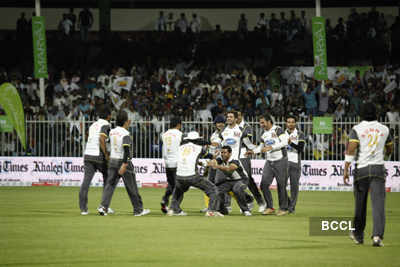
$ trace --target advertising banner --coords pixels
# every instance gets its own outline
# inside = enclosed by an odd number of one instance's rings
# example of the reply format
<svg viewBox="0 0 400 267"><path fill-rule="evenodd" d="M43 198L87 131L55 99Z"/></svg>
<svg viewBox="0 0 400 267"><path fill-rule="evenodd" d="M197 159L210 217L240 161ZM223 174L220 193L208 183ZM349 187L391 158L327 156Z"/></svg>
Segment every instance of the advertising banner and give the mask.
<svg viewBox="0 0 400 267"><path fill-rule="evenodd" d="M314 76L316 80L328 80L327 59L326 41L325 26L325 18L321 17L312 17L312 34L313 38L314 60Z"/></svg>
<svg viewBox="0 0 400 267"><path fill-rule="evenodd" d="M32 26L33 42L34 64L34 74L35 78L48 78L47 61L46 33L45 26L45 21L44 17L40 16L32 16Z"/></svg>
<svg viewBox="0 0 400 267"><path fill-rule="evenodd" d="M333 118L331 117L313 117L313 134L332 134L333 132Z"/></svg>
<svg viewBox="0 0 400 267"><path fill-rule="evenodd" d="M47 157L0 157L0 186L20 186L43 185L74 186L80 186L83 179L84 168L82 158L72 157L55 158ZM343 161L302 161L302 165L300 183L300 190L333 191L352 191L352 186L343 184L343 178L344 166ZM134 170L136 174L136 178L139 186L146 187L165 187L166 183L165 166L162 159L133 159ZM386 162L385 166L387 170L386 186L388 191L396 192L400 192L400 162ZM252 174L257 184L261 182L261 177L265 161L263 160L252 160ZM96 173L92 181L92 186L102 186L102 174ZM277 185L274 180L273 186ZM119 186L123 185L121 180ZM352 183L352 176L349 181Z"/></svg>

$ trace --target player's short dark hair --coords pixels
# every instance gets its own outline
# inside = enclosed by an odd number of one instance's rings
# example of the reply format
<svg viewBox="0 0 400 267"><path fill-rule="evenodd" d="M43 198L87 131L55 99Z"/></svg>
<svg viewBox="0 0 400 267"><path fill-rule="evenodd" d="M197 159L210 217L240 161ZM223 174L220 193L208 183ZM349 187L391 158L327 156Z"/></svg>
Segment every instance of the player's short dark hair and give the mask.
<svg viewBox="0 0 400 267"><path fill-rule="evenodd" d="M103 105L100 109L99 107L98 115L100 118L105 119L110 115L111 115L111 111L107 106Z"/></svg>
<svg viewBox="0 0 400 267"><path fill-rule="evenodd" d="M272 116L271 118L270 114L266 113L262 114L259 116L259 119L263 119L267 121L271 121L269 122L273 123Z"/></svg>
<svg viewBox="0 0 400 267"><path fill-rule="evenodd" d="M128 119L128 116L126 111L122 110L117 114L116 121L116 125L122 127Z"/></svg>
<svg viewBox="0 0 400 267"><path fill-rule="evenodd" d="M228 150L229 153L232 153L232 148L229 146L223 146L221 149L221 150L224 149Z"/></svg>
<svg viewBox="0 0 400 267"><path fill-rule="evenodd" d="M360 116L362 120L371 121L373 121L377 119L377 110L375 104L371 102L366 102L368 103L364 103L361 108Z"/></svg>
<svg viewBox="0 0 400 267"><path fill-rule="evenodd" d="M232 110L227 112L226 111L226 115L231 114L233 114L235 119L238 118L238 115L236 111Z"/></svg>
<svg viewBox="0 0 400 267"><path fill-rule="evenodd" d="M286 117L286 121L289 119L294 119L296 123L297 121L297 116L296 116L293 114L288 114Z"/></svg>
<svg viewBox="0 0 400 267"><path fill-rule="evenodd" d="M170 128L174 128L180 124L181 124L181 119L178 117L172 117L170 121Z"/></svg>

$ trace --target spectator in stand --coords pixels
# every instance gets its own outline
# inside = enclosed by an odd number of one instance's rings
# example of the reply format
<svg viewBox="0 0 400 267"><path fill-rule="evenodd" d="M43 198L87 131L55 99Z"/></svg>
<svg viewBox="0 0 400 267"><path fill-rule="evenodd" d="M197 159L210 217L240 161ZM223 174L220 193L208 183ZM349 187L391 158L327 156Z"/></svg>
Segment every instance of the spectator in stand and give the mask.
<svg viewBox="0 0 400 267"><path fill-rule="evenodd" d="M70 35L71 29L73 25L73 24L70 19L69 20L68 14L63 14L62 20L60 21L59 25L59 29L62 34L63 38L68 38Z"/></svg>
<svg viewBox="0 0 400 267"><path fill-rule="evenodd" d="M23 40L26 36L27 32L29 32L29 27L27 19L25 17L25 12L22 12L20 17L17 21L16 29L17 35L17 39L19 40Z"/></svg>
<svg viewBox="0 0 400 267"><path fill-rule="evenodd" d="M186 18L185 13L181 13L180 16L180 17L176 22L176 27L175 25L176 30L177 30L182 33L186 33L187 31L188 25L189 27L188 22Z"/></svg>
<svg viewBox="0 0 400 267"><path fill-rule="evenodd" d="M335 26L334 30L335 34L338 38L339 40L343 40L345 36L346 32L344 22L342 17L341 16L338 20L338 24Z"/></svg>
<svg viewBox="0 0 400 267"><path fill-rule="evenodd" d="M164 16L164 12L162 11L160 11L159 14L159 16L156 23L156 30L159 31L166 31L166 20Z"/></svg>
<svg viewBox="0 0 400 267"><path fill-rule="evenodd" d="M294 10L291 10L291 17L289 21L289 29L288 40L293 40L297 34L300 30L301 27L299 19L297 18Z"/></svg>
<svg viewBox="0 0 400 267"><path fill-rule="evenodd" d="M239 35L240 33L242 37L246 36L248 31L248 22L247 18L246 18L244 13L242 13L238 22L238 30L237 28Z"/></svg>
<svg viewBox="0 0 400 267"><path fill-rule="evenodd" d="M279 20L280 29L281 39L284 41L286 41L288 37L288 33L289 23L287 19L285 17L285 12L281 12L280 15L280 22Z"/></svg>
<svg viewBox="0 0 400 267"><path fill-rule="evenodd" d="M70 8L69 11L68 15L67 13L68 19L72 22L71 31L71 35L73 35L76 29L76 22L77 18L75 14L74 13L74 8Z"/></svg>
<svg viewBox="0 0 400 267"><path fill-rule="evenodd" d="M271 38L277 39L279 38L279 34L280 24L279 20L276 19L276 17L275 13L272 13L271 16L271 18L269 22L270 34Z"/></svg>
<svg viewBox="0 0 400 267"><path fill-rule="evenodd" d="M199 33L201 28L201 21L199 17L198 17L196 13L193 13L192 15L192 19L190 23L190 28L192 33Z"/></svg>
<svg viewBox="0 0 400 267"><path fill-rule="evenodd" d="M265 15L264 13L260 13L256 26L258 30L262 32L266 32L267 30L267 24L268 22L266 18L265 19Z"/></svg>
<svg viewBox="0 0 400 267"><path fill-rule="evenodd" d="M324 91L320 90L319 93L319 102L318 115L320 116L324 116L324 114L328 112L329 104L329 95L327 91L326 90Z"/></svg>
<svg viewBox="0 0 400 267"><path fill-rule="evenodd" d="M301 16L299 20L300 21L301 31L303 35L304 35L309 32L310 32L310 23L307 17L306 18L306 14L305 10L302 10L301 12Z"/></svg>
<svg viewBox="0 0 400 267"><path fill-rule="evenodd" d="M93 16L89 8L85 7L79 14L78 25L81 35L81 40L84 42L88 41L88 33L93 23Z"/></svg>
<svg viewBox="0 0 400 267"><path fill-rule="evenodd" d="M299 88L300 91L303 96L305 102L306 114L309 115L316 116L317 114L317 103L316 94L318 90L314 84L312 83L310 83L307 88L305 92L304 92L302 88Z"/></svg>

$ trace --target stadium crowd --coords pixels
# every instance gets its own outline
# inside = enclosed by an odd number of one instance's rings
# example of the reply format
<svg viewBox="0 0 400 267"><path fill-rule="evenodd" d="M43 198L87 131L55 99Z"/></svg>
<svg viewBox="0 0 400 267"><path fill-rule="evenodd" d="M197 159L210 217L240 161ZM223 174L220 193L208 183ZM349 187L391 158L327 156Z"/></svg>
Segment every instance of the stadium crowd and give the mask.
<svg viewBox="0 0 400 267"><path fill-rule="evenodd" d="M237 32L224 32L218 27L212 32L192 31L189 23L186 32L180 26L183 22L174 24L175 31L168 32L168 23L153 32L115 33L104 44L96 41L81 43L75 38L66 39L55 33L48 33L49 77L46 81L45 105L40 107L38 81L32 78L31 66L25 61L32 56L31 49L25 49L30 42L17 43L20 53L17 57L18 66L6 68L0 68L0 83L8 81L15 85L21 96L27 118L32 120L75 121L83 116L88 120L93 119L94 111L103 105L112 106L115 111L125 109L132 121L146 121L146 123L132 125L132 132L154 133L149 143L158 144L163 120L168 121L173 114L191 121L212 122L216 117L230 110L241 110L246 120L251 121L266 110L278 121L287 114L292 113L303 119L318 115L331 115L337 120L356 117L363 102L370 101L377 103L380 117L392 122L399 122L399 93L400 69L396 63L397 32L400 28L399 17L389 28L383 15L372 8L370 12L359 14L353 9L347 20L339 19L338 24L333 27L327 19L328 65L355 63L357 65L376 65L361 75L358 71L352 76L345 76L339 72L322 87L320 82L302 74L294 80L283 76L280 66L312 65L312 47L310 25L302 11L299 19L293 11L288 21L282 13L279 19L261 14L256 27L253 31L248 31L245 13L240 16ZM70 142L81 142L79 124L73 124L70 131L76 136ZM155 156L147 147L140 156ZM17 34L22 35L26 30L18 29ZM45 154L57 153L52 151Z"/></svg>

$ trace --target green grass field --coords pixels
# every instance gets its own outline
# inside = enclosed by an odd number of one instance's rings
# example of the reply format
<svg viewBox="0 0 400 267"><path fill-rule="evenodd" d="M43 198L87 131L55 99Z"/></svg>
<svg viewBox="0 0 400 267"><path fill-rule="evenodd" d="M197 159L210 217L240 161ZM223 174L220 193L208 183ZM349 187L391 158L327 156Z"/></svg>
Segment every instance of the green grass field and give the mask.
<svg viewBox="0 0 400 267"><path fill-rule="evenodd" d="M387 193L387 222L384 248L373 248L368 237L362 246L355 245L345 236L327 236L317 237L308 235L309 216L353 216L353 195L349 192L300 192L297 214L282 217L258 215L256 211L252 217L240 216L236 205L232 215L221 218L206 218L199 211L203 206L203 197L200 191L192 190L186 193L182 208L189 214L185 217L167 217L161 214L159 203L163 189L140 189L145 206L153 211L150 215L142 217L134 217L124 188L118 188L115 193L112 204L117 214L101 217L95 213L101 194L101 188L91 188L89 195L89 216L81 216L78 207L78 188L0 187L0 266L207 266L372 266L400 266L400 193ZM366 237L371 234L371 213L369 209Z"/></svg>

